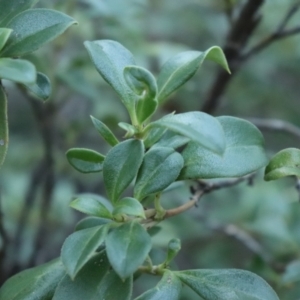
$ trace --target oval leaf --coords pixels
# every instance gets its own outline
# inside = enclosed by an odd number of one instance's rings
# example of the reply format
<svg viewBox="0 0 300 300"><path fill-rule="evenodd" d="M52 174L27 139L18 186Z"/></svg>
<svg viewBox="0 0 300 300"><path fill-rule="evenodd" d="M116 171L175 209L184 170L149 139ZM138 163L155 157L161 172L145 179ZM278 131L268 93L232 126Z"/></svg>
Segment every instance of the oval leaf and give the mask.
<svg viewBox="0 0 300 300"><path fill-rule="evenodd" d="M131 52L119 43L114 41L108 40L99 40L97 41L86 41L84 44L98 72L99 72L106 82L108 82L119 95L127 109L132 119L135 118L135 108L136 96L134 92L130 89L125 81L123 74L124 68L129 65L135 65L135 61Z"/></svg>
<svg viewBox="0 0 300 300"><path fill-rule="evenodd" d="M15 275L6 281L3 285L0 290L0 300L21 300L52 299L55 290L59 282L65 275L65 270L63 265L59 259L55 259L47 263L34 268L29 269L21 272Z"/></svg>
<svg viewBox="0 0 300 300"><path fill-rule="evenodd" d="M73 280L76 275L94 254L98 247L103 243L107 233L108 229L108 225L104 225L81 230L75 232L68 237L65 241L62 247L61 254L61 258L67 272Z"/></svg>
<svg viewBox="0 0 300 300"><path fill-rule="evenodd" d="M102 137L109 145L114 146L118 144L119 142L118 140L112 132L104 123L97 119L92 116L91 115L91 119L96 129Z"/></svg>
<svg viewBox="0 0 300 300"><path fill-rule="evenodd" d="M0 28L0 52L6 43L12 31L11 29L5 28ZM0 5L1 7L1 3Z"/></svg>
<svg viewBox="0 0 300 300"><path fill-rule="evenodd" d="M267 166L265 170L265 180L269 181L271 180L275 180L284 177L293 175L298 177L299 179L300 177L300 150L295 148L289 148L283 150L279 152L274 156L272 158Z"/></svg>
<svg viewBox="0 0 300 300"><path fill-rule="evenodd" d="M74 19L60 12L47 9L31 9L22 12L13 18L7 25L7 27L12 29L13 31L9 39L0 54L2 56L8 56L13 57L22 56L36 50L46 43L54 39L65 31L70 25L77 23Z"/></svg>
<svg viewBox="0 0 300 300"><path fill-rule="evenodd" d="M157 79L158 89L158 102L160 103L166 99L166 98L180 87L186 82L194 75L205 59L211 60L219 64L226 70L230 73L226 59L223 52L221 48L215 46L210 48L206 52L192 51L188 51L178 54L167 61L163 66L159 75Z"/></svg>
<svg viewBox="0 0 300 300"><path fill-rule="evenodd" d="M222 154L225 148L225 138L223 130L220 124L217 119L205 113L201 112L190 112L173 115L168 115L150 124L146 127L146 131L153 128L161 127L169 130L192 140L214 152Z"/></svg>
<svg viewBox="0 0 300 300"><path fill-rule="evenodd" d="M75 227L74 231L77 231L94 227L107 224L111 221L108 219L107 219L96 217L86 217L78 222Z"/></svg>
<svg viewBox="0 0 300 300"><path fill-rule="evenodd" d="M170 147L174 149L181 147L189 142L190 140L189 138L179 135L175 134L174 132L168 131L167 131L161 138L158 142L153 145L153 149L155 147Z"/></svg>
<svg viewBox="0 0 300 300"><path fill-rule="evenodd" d="M162 147L155 147L147 152L145 156L137 177L134 190L134 197L140 200L151 194L160 192L166 188L172 183L176 180L184 164L182 156L172 148Z"/></svg>
<svg viewBox="0 0 300 300"><path fill-rule="evenodd" d="M264 149L264 140L262 134L254 125L247 121L233 117L220 117L218 118L224 130L226 141L226 147L222 156L217 155L195 143L189 143L182 153L185 163L184 167L179 178L182 179L188 179L234 177L242 176L255 171L265 166L267 162L267 158Z"/></svg>
<svg viewBox="0 0 300 300"><path fill-rule="evenodd" d="M180 298L180 293L182 288L182 284L179 278L172 272L168 270L166 270L162 278L159 282L156 287L149 290L144 293L135 299L136 300L159 300L166 299L179 300Z"/></svg>
<svg viewBox="0 0 300 300"><path fill-rule="evenodd" d="M0 79L5 79L13 81L24 84L34 84L36 80L36 70L34 65L30 62L26 60L17 59L5 58L0 58Z"/></svg>
<svg viewBox="0 0 300 300"><path fill-rule="evenodd" d="M139 223L133 222L129 222L131 223L126 223L118 227L109 233L106 239L106 251L110 262L113 268L120 277L124 279L132 275L144 261L148 254L151 249L151 239L149 235L143 227Z"/></svg>
<svg viewBox="0 0 300 300"><path fill-rule="evenodd" d="M111 149L108 153L104 161L103 168L103 172L104 182L107 193L109 197L112 202L116 202L124 191L136 176L139 168L142 162L144 152L144 148L143 143L139 140L130 139L120 143Z"/></svg>
<svg viewBox="0 0 300 300"><path fill-rule="evenodd" d="M212 300L216 299L229 300L239 300L243 299L252 300L279 300L277 295L267 282L255 274L248 271L232 269L224 270L225 269L215 270L204 270L198 270L180 271L174 272L180 279L185 284L195 291L200 296L205 300Z"/></svg>
<svg viewBox="0 0 300 300"><path fill-rule="evenodd" d="M105 206L100 202L93 198L84 197L80 197L70 202L70 207L71 207L83 213L94 216L111 219L112 218L112 214L111 213L106 206Z"/></svg>
<svg viewBox="0 0 300 300"><path fill-rule="evenodd" d="M30 8L36 3L39 1L37 0L26 0L22 1L18 0L1 0L0 3L0 27L5 27L5 26L13 17L26 10Z"/></svg>
<svg viewBox="0 0 300 300"><path fill-rule="evenodd" d="M1 167L4 161L7 152L8 144L8 129L7 110L7 100L5 92L3 87L0 83L0 167Z"/></svg>
<svg viewBox="0 0 300 300"><path fill-rule="evenodd" d="M34 95L43 100L47 100L50 97L51 93L51 84L49 79L45 74L38 72L37 75L36 82L32 84L25 84L25 85Z"/></svg>
<svg viewBox="0 0 300 300"><path fill-rule="evenodd" d="M143 207L139 201L137 199L129 197L127 197L122 199L118 202L117 203L113 212L113 215L123 214L145 218L144 208Z"/></svg>
<svg viewBox="0 0 300 300"><path fill-rule="evenodd" d="M103 163L105 157L101 154L95 151L89 149L81 148L72 148L66 152L66 156L69 162L74 168L80 172L85 173L89 173L98 172L102 171Z"/></svg>
<svg viewBox="0 0 300 300"><path fill-rule="evenodd" d="M124 70L124 76L125 80L133 92L135 92L139 97L137 104L136 110L137 118L140 124L147 120L155 111L157 107L157 102L156 98L157 90L157 86L156 81L153 75L147 70L141 67L135 66L127 66Z"/></svg>

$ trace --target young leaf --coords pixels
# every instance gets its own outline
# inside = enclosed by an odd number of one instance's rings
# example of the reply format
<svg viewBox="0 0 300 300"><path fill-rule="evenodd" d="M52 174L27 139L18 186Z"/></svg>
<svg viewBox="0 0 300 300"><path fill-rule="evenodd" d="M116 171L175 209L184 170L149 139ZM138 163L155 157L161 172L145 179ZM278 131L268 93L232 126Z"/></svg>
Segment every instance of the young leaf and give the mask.
<svg viewBox="0 0 300 300"><path fill-rule="evenodd" d="M108 40L99 40L97 41L86 41L84 44L97 70L108 84L110 84L117 93L118 93L127 109L132 119L136 118L135 117L135 108L136 96L134 92L130 89L125 81L123 74L124 68L129 65L135 65L135 61L132 54L123 46L119 43L114 41Z"/></svg>
<svg viewBox="0 0 300 300"><path fill-rule="evenodd" d="M264 149L264 140L262 134L254 125L247 121L238 118L225 116L227 117L217 117L224 130L226 142L225 150L222 156L217 155L193 142L188 144L182 153L185 163L185 165L179 177L181 179L187 179L233 177L239 177L255 171L265 166L267 162L266 155Z"/></svg>
<svg viewBox="0 0 300 300"><path fill-rule="evenodd" d="M125 122L120 122L119 121L118 126L126 131L125 137L128 138L132 137L133 136L137 133L137 128L134 126Z"/></svg>
<svg viewBox="0 0 300 300"><path fill-rule="evenodd" d="M116 202L124 191L132 181L137 174L139 168L142 162L144 151L143 143L139 140L130 139L120 143L111 149L108 153L104 161L103 168L103 172L104 182L107 193L109 197L112 202Z"/></svg>
<svg viewBox="0 0 300 300"><path fill-rule="evenodd" d="M26 60L6 58L0 58L0 79L5 79L13 81L24 84L34 84L36 80L36 70L34 65L30 62Z"/></svg>
<svg viewBox="0 0 300 300"><path fill-rule="evenodd" d="M131 90L137 94L138 98L136 109L136 115L140 125L149 118L155 111L157 107L157 102L156 98L157 90L157 86L156 81L153 75L147 70L141 67L135 66L127 66L124 70L124 78Z"/></svg>
<svg viewBox="0 0 300 300"><path fill-rule="evenodd" d="M0 28L0 52L6 43L12 31L11 29L5 28ZM1 3L0 5L1 7Z"/></svg>
<svg viewBox="0 0 300 300"><path fill-rule="evenodd" d="M80 197L70 202L70 207L71 207L81 212L92 216L96 216L98 217L111 219L112 215L108 208L100 202L93 198L85 197Z"/></svg>
<svg viewBox="0 0 300 300"><path fill-rule="evenodd" d="M31 9L22 12L14 17L7 25L7 27L13 30L12 34L3 49L1 50L0 55L13 57L22 56L36 50L46 43L51 41L64 32L67 28L76 23L74 19L60 12L47 9Z"/></svg>
<svg viewBox="0 0 300 300"><path fill-rule="evenodd" d="M182 288L182 284L178 277L172 272L168 270L165 270L162 278L157 285L157 286L147 291L135 299L136 300L159 300L166 299L179 300L180 298L180 293Z"/></svg>
<svg viewBox="0 0 300 300"><path fill-rule="evenodd" d="M126 223L118 227L109 233L106 239L106 251L110 262L113 268L120 277L124 279L132 275L145 260L151 248L151 239L149 235L143 227L139 223L133 222L129 222L131 223Z"/></svg>
<svg viewBox="0 0 300 300"><path fill-rule="evenodd" d="M169 147L175 149L176 149L183 146L189 142L190 140L189 138L173 133L175 132L167 131L161 138L158 142L153 145L153 149L155 147Z"/></svg>
<svg viewBox="0 0 300 300"><path fill-rule="evenodd" d="M192 51L188 51L178 54L172 58L167 61L163 66L161 71L157 79L158 89L158 94L157 98L159 103L163 102L166 98L180 87L186 82L194 75L205 59L211 60L219 64L226 70L230 73L226 59L223 52L221 48L215 46L210 48L206 52Z"/></svg>
<svg viewBox="0 0 300 300"><path fill-rule="evenodd" d="M153 145L159 140L160 140L165 133L168 132L166 128L162 127L154 127L147 131L147 134L144 140L144 142L145 148L149 148Z"/></svg>
<svg viewBox="0 0 300 300"><path fill-rule="evenodd" d="M61 259L66 269L66 271L73 280L77 274L87 262L95 253L98 247L103 243L107 233L108 229L108 225L104 225L81 230L75 232L68 237L65 241L62 247L61 254Z"/></svg>
<svg viewBox="0 0 300 300"><path fill-rule="evenodd" d="M74 231L77 231L90 228L99 226L107 224L111 222L111 220L97 217L86 217L78 222L75 227Z"/></svg>
<svg viewBox="0 0 300 300"><path fill-rule="evenodd" d="M220 124L217 119L205 113L201 112L189 112L173 115L174 114L168 115L154 122L149 124L145 129L145 131L158 127L167 129L178 134L188 138L196 142L206 148L210 150L219 154L222 154L225 148L225 139L223 130Z"/></svg>
<svg viewBox="0 0 300 300"><path fill-rule="evenodd" d="M65 270L63 265L59 259L55 259L47 263L21 272L15 275L6 281L2 286L0 290L0 300L19 300L24 299L28 300L43 299L52 299L55 290L59 282L65 274Z"/></svg>
<svg viewBox="0 0 300 300"><path fill-rule="evenodd" d="M160 192L166 188L172 183L176 180L183 166L184 162L182 156L172 148L162 147L156 147L151 149L145 154L143 162L139 170L135 185L134 192L134 197L140 200L144 199L148 195Z"/></svg>
<svg viewBox="0 0 300 300"><path fill-rule="evenodd" d="M37 75L36 82L32 84L25 84L26 87L34 94L39 98L45 101L46 100L50 97L51 91L51 84L49 79L45 74L38 72Z"/></svg>
<svg viewBox="0 0 300 300"><path fill-rule="evenodd" d="M117 203L113 212L113 215L124 214L145 218L144 208L143 207L139 201L137 199L129 197L127 197L122 199L118 202Z"/></svg>
<svg viewBox="0 0 300 300"><path fill-rule="evenodd" d="M224 270L225 269L215 270L204 270L175 271L175 275L179 277L181 281L192 289L205 300L212 300L216 299L229 300L239 300L243 299L252 300L279 300L277 295L267 282L255 274L248 271L232 269Z"/></svg>
<svg viewBox="0 0 300 300"><path fill-rule="evenodd" d="M69 149L66 153L66 156L69 162L74 168L80 172L85 173L89 173L98 172L102 171L103 163L105 157L101 154L95 151L89 149L81 148L71 148L73 149Z"/></svg>
<svg viewBox="0 0 300 300"><path fill-rule="evenodd" d="M7 100L5 92L3 87L0 83L0 168L3 163L5 158L8 146L8 131L7 112Z"/></svg>
<svg viewBox="0 0 300 300"><path fill-rule="evenodd" d="M0 27L6 27L5 25L15 16L23 11L24 11L30 8L36 3L39 1L37 0L27 0L23 1L17 0L1 0L0 3Z"/></svg>
<svg viewBox="0 0 300 300"><path fill-rule="evenodd" d="M102 137L109 145L114 146L118 144L119 142L118 140L112 132L104 123L97 119L92 116L91 115L91 119L94 125L94 126L98 132Z"/></svg>
<svg viewBox="0 0 300 300"><path fill-rule="evenodd" d="M300 177L300 150L295 148L288 148L279 152L273 156L266 168L265 171L265 180L269 181L271 180L275 180L284 177L293 175L298 177L299 179Z"/></svg>

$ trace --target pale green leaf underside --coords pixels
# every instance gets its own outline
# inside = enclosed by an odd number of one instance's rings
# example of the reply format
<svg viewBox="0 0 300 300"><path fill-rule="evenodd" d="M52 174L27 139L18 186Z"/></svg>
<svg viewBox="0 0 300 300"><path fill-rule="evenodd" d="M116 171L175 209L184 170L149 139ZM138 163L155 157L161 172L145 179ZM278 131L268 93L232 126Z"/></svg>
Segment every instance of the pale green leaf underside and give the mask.
<svg viewBox="0 0 300 300"><path fill-rule="evenodd" d="M179 179L217 178L228 177L239 177L255 171L265 166L267 162L267 158L264 149L264 140L262 135L260 132L254 125L247 121L233 117L218 117L218 119L223 128L225 133L226 145L223 155L217 155L194 143L189 143L182 153L185 163L185 165L180 175Z"/></svg>
<svg viewBox="0 0 300 300"><path fill-rule="evenodd" d="M265 170L265 180L269 181L270 180L275 180L283 177L290 176L294 175L300 178L300 150L295 148L288 148L281 151L274 155L267 166Z"/></svg>

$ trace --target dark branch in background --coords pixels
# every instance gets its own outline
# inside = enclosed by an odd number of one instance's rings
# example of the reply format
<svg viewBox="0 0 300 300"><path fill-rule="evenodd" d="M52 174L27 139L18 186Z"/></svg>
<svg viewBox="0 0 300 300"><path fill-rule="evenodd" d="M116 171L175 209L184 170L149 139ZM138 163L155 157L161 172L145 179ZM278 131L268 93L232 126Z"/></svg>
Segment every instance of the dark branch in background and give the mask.
<svg viewBox="0 0 300 300"><path fill-rule="evenodd" d="M0 243L2 244L0 250L0 270L3 270L4 268L4 260L6 256L7 252L7 247L9 242L9 238L6 232L3 221L3 217L1 201L1 193L0 195ZM0 283L4 281L5 280L4 275L1 271L0 276Z"/></svg>
<svg viewBox="0 0 300 300"><path fill-rule="evenodd" d="M232 74L232 75L227 74L225 71L221 70L218 73L215 80L212 85L205 100L201 110L208 113L213 113L218 106L221 99L228 85L243 63L267 47L274 42L293 35L300 33L300 26L290 29L286 29L289 20L293 17L300 7L300 3L299 1L291 6L274 32L247 51L245 50L247 43L261 19L261 16L259 12L264 0L248 0L241 10L235 21L233 22L224 46L223 48L229 64Z"/></svg>

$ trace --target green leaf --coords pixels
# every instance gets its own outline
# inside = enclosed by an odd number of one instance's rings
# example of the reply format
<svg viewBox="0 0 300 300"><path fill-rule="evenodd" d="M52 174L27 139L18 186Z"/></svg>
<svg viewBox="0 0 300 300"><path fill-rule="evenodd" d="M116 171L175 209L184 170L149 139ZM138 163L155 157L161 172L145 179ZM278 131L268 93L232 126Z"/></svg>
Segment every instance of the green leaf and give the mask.
<svg viewBox="0 0 300 300"><path fill-rule="evenodd" d="M77 231L94 227L107 224L111 222L111 220L97 217L86 217L78 222L75 227L74 231Z"/></svg>
<svg viewBox="0 0 300 300"><path fill-rule="evenodd" d="M295 148L288 148L279 152L273 156L266 168L265 171L265 180L269 181L271 180L275 180L284 177L293 175L298 177L299 179L300 177L300 150Z"/></svg>
<svg viewBox="0 0 300 300"><path fill-rule="evenodd" d="M179 300L180 298L180 293L182 288L182 284L178 277L172 272L168 270L165 270L162 278L157 285L157 286L147 291L135 299L136 300L159 300L166 299Z"/></svg>
<svg viewBox="0 0 300 300"><path fill-rule="evenodd" d="M144 261L148 254L151 249L151 239L149 235L143 227L139 223L133 222L129 222L131 223L126 223L118 227L109 233L106 239L106 251L110 262L113 268L120 277L124 279L132 275Z"/></svg>
<svg viewBox="0 0 300 300"><path fill-rule="evenodd" d="M161 127L169 130L183 136L188 138L196 142L206 148L219 154L223 154L225 147L225 139L223 130L220 124L217 119L205 113L201 112L189 112L173 115L174 114L168 115L148 125L145 129L145 132L153 128Z"/></svg>
<svg viewBox="0 0 300 300"><path fill-rule="evenodd" d="M159 75L157 79L158 89L158 102L161 103L169 96L186 82L194 75L205 59L211 60L219 64L226 70L230 73L226 59L223 52L221 48L215 46L210 48L206 52L192 51L188 51L178 54L167 61L163 66Z"/></svg>
<svg viewBox="0 0 300 300"><path fill-rule="evenodd" d="M97 70L108 84L110 84L113 88L119 95L127 109L133 121L135 118L135 108L136 96L134 92L130 89L125 81L123 74L124 68L129 65L135 65L135 61L132 54L124 47L119 43L114 41L108 40L100 40L96 41L86 41L84 44Z"/></svg>
<svg viewBox="0 0 300 300"><path fill-rule="evenodd" d="M132 291L132 276L123 282L114 271L110 270L110 264L109 264L105 251L97 254L84 266L73 281L72 281L68 275L65 276L57 287L53 300L65 300L69 299L76 300L98 300L102 299L109 300L115 300L119 299L130 300Z"/></svg>
<svg viewBox="0 0 300 300"><path fill-rule="evenodd" d="M162 138L163 135L167 132L168 132L166 128L162 127L154 127L147 131L147 134L144 140L144 142L145 148L149 148Z"/></svg>
<svg viewBox="0 0 300 300"><path fill-rule="evenodd" d="M285 284L292 284L296 282L300 282L300 259L293 261L287 265L286 269L282 277L282 283Z"/></svg>
<svg viewBox="0 0 300 300"><path fill-rule="evenodd" d="M34 84L36 80L36 70L34 65L30 62L26 60L17 59L5 58L0 58L0 79L5 79L13 81L24 84Z"/></svg>
<svg viewBox="0 0 300 300"><path fill-rule="evenodd" d="M112 132L104 123L97 119L92 116L91 115L91 119L94 125L94 126L98 132L102 137L109 145L114 146L118 144L119 142L118 140Z"/></svg>
<svg viewBox="0 0 300 300"><path fill-rule="evenodd" d="M144 208L143 207L139 201L137 199L129 197L128 197L121 199L115 206L115 208L113 212L113 215L123 214L145 218Z"/></svg>
<svg viewBox="0 0 300 300"><path fill-rule="evenodd" d="M72 148L66 152L66 156L69 162L74 168L80 172L85 173L89 173L98 172L102 171L103 163L105 156L95 151L89 149L81 148Z"/></svg>
<svg viewBox="0 0 300 300"><path fill-rule="evenodd" d="M26 87L35 95L39 98L43 100L46 100L50 97L51 93L51 84L49 79L45 74L38 72L37 75L36 82L32 84L25 84Z"/></svg>
<svg viewBox="0 0 300 300"><path fill-rule="evenodd" d="M6 43L12 31L11 29L5 28L0 28L0 52ZM1 3L0 5L1 7Z"/></svg>
<svg viewBox="0 0 300 300"><path fill-rule="evenodd" d="M138 100L136 109L136 113L139 124L141 124L145 121L154 113L156 109L158 104L156 98L157 90L157 86L156 81L153 75L147 70L141 67L135 66L128 66L124 68L124 78L128 85L134 93L138 96Z"/></svg>
<svg viewBox="0 0 300 300"><path fill-rule="evenodd" d="M63 33L67 28L76 23L74 19L60 12L47 9L29 9L17 15L8 23L6 27L11 28L13 31L4 48L1 50L0 55L13 57L22 56L36 50L46 43L51 41Z"/></svg>
<svg viewBox="0 0 300 300"><path fill-rule="evenodd" d="M213 300L217 299L228 300L270 300L280 300L270 285L260 277L255 274L248 271L232 269L208 270L202 270L175 271L175 275L179 277L181 281L192 289L205 300Z"/></svg>
<svg viewBox="0 0 300 300"><path fill-rule="evenodd" d="M88 197L80 197L70 202L70 207L71 207L83 213L94 216L111 219L112 218L112 214L108 208L96 199Z"/></svg>
<svg viewBox="0 0 300 300"><path fill-rule="evenodd" d="M142 162L143 157L144 153L144 147L142 141L133 139L129 139L120 143L111 149L108 153L104 161L103 168L103 172L104 182L107 193L109 197L112 202L116 202L124 191L136 176L139 168Z"/></svg>
<svg viewBox="0 0 300 300"><path fill-rule="evenodd" d="M132 125L125 122L120 122L119 121L118 126L126 131L125 138L129 138L132 137L138 132L136 127Z"/></svg>
<svg viewBox="0 0 300 300"><path fill-rule="evenodd" d="M76 275L93 255L99 246L103 243L107 233L109 225L104 225L81 230L75 232L68 237L65 241L62 247L61 254L61 258L67 272L73 280Z"/></svg>
<svg viewBox="0 0 300 300"><path fill-rule="evenodd" d="M135 185L134 192L134 197L140 200L144 199L148 195L160 192L166 188L172 183L176 180L184 164L182 156L172 148L162 147L156 147L151 149L145 154L143 162L139 170Z"/></svg>
<svg viewBox="0 0 300 300"><path fill-rule="evenodd" d="M3 87L0 82L0 167L1 167L4 161L7 152L8 144L8 138L9 140L8 133L8 129L7 110L7 100L5 92Z"/></svg>
<svg viewBox="0 0 300 300"><path fill-rule="evenodd" d="M182 153L185 163L184 167L179 178L184 179L212 178L233 177L239 177L255 171L265 166L267 162L266 155L264 149L264 140L262 134L254 125L247 121L238 118L225 116L216 118L220 121L225 133L226 145L225 150L222 156L217 155L209 151L195 143L189 143Z"/></svg>
<svg viewBox="0 0 300 300"><path fill-rule="evenodd" d="M153 145L153 149L155 147L169 147L175 149L176 149L183 146L189 142L190 140L190 139L180 135L173 133L175 132L167 131L161 138L158 142Z"/></svg>
<svg viewBox="0 0 300 300"><path fill-rule="evenodd" d="M53 294L56 287L65 274L65 270L64 267L59 259L55 259L47 263L34 268L29 269L21 272L15 275L6 281L2 286L0 290L0 300L21 300L52 299Z"/></svg>
<svg viewBox="0 0 300 300"><path fill-rule="evenodd" d="M39 1L37 0L26 0L22 1L18 0L1 0L0 3L0 27L5 27L5 26L13 17L26 10L30 8L36 3Z"/></svg>

